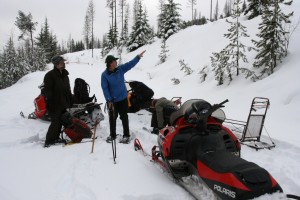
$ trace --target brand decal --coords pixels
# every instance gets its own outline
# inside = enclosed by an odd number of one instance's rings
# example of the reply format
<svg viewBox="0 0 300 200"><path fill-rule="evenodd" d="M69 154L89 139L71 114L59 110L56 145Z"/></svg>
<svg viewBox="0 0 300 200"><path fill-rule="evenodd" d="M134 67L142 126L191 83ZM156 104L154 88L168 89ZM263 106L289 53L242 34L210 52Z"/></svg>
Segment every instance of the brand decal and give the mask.
<svg viewBox="0 0 300 200"><path fill-rule="evenodd" d="M236 197L236 193L235 192L228 189L215 184L214 185L214 190L216 190L221 193L226 195L232 198L235 198Z"/></svg>

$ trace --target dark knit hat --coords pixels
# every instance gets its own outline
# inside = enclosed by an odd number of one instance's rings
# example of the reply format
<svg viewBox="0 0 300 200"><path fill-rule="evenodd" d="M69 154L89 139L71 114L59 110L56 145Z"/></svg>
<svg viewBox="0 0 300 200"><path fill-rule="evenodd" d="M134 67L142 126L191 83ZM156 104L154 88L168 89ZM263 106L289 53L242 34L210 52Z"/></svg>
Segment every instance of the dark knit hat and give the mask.
<svg viewBox="0 0 300 200"><path fill-rule="evenodd" d="M51 61L54 65L55 66L59 64L59 62L63 60L64 61L66 60L61 56L57 55L53 57L52 57Z"/></svg>
<svg viewBox="0 0 300 200"><path fill-rule="evenodd" d="M105 63L108 64L112 63L112 62L117 60L120 58L117 58L111 55L108 55L106 58Z"/></svg>

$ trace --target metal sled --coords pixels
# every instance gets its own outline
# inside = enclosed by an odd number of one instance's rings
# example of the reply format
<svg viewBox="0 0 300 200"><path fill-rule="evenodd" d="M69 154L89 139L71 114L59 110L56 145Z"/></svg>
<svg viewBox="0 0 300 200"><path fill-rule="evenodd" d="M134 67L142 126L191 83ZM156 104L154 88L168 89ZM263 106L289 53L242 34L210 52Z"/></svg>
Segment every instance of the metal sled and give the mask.
<svg viewBox="0 0 300 200"><path fill-rule="evenodd" d="M270 102L268 98L259 97L255 97L252 102L248 118L246 122L230 119L226 119L225 122L230 124L233 125L233 131L235 132L239 132L243 135L242 136L239 140L240 140L241 144L243 144L256 149L257 150L266 148L269 149L275 147L275 143L273 142L266 129L264 125L265 118L266 116L267 110L270 104ZM268 135L270 141L269 143L261 141L261 136L263 129L265 130Z"/></svg>

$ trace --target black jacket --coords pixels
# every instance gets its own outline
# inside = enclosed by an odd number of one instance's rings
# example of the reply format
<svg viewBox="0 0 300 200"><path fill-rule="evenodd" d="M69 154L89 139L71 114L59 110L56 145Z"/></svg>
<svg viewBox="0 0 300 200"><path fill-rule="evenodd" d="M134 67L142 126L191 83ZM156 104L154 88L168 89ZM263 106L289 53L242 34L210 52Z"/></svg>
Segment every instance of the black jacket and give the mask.
<svg viewBox="0 0 300 200"><path fill-rule="evenodd" d="M70 87L70 83L68 75L69 75L68 71L64 69L63 68L62 73L56 68L54 68L45 75L44 79L44 83L45 95L47 106L47 110L51 112L60 112L72 106L72 96Z"/></svg>

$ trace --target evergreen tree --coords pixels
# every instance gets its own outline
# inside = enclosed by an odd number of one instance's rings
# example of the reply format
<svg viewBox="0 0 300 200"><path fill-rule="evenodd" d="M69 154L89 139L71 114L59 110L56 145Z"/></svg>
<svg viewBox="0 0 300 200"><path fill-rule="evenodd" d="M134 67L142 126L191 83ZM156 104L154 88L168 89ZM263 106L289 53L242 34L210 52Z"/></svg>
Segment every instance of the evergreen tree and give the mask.
<svg viewBox="0 0 300 200"><path fill-rule="evenodd" d="M138 5L138 7L136 19L135 23L132 28L132 32L131 32L129 41L127 45L129 51L133 51L138 48L152 41L153 37L153 32L148 22L147 16L147 12L142 10L144 9L143 8L141 2L139 2Z"/></svg>
<svg viewBox="0 0 300 200"><path fill-rule="evenodd" d="M250 11L250 14L248 18L249 19L251 19L257 17L257 16L262 14L263 10L264 7L269 5L269 1L270 2L274 0L248 0L248 5L245 11L245 15L249 13Z"/></svg>
<svg viewBox="0 0 300 200"><path fill-rule="evenodd" d="M215 9L214 18L215 21L218 20L219 10L218 0L217 0Z"/></svg>
<svg viewBox="0 0 300 200"><path fill-rule="evenodd" d="M124 29L126 17L125 18L127 10L128 6L128 5L126 0L120 0L117 2L119 2L118 4L120 8L121 13L120 13L121 29L120 34L121 32L120 39L121 40L123 40Z"/></svg>
<svg viewBox="0 0 300 200"><path fill-rule="evenodd" d="M106 42L105 46L107 53L112 49L115 47L115 37L116 37L114 33L115 33L114 31L114 27L110 25L109 31L107 35L106 36Z"/></svg>
<svg viewBox="0 0 300 200"><path fill-rule="evenodd" d="M244 0L243 3L242 8L242 12L245 12L247 7L246 0Z"/></svg>
<svg viewBox="0 0 300 200"><path fill-rule="evenodd" d="M229 71L236 71L236 75L238 76L239 74L240 62L241 59L243 62L248 62L248 61L245 54L246 50L247 49L251 49L251 47L246 47L241 41L243 37L250 37L247 33L246 27L241 24L239 20L240 14L241 14L241 10L240 3L241 5L241 0L234 0L233 8L232 13L232 18L236 21L230 22L229 20L225 20L232 26L228 29L229 33L225 34L224 36L230 40L230 44L225 47L225 51L228 52L230 62L228 67L232 69Z"/></svg>
<svg viewBox="0 0 300 200"><path fill-rule="evenodd" d="M184 71L185 75L189 75L193 73L193 71L184 60L179 60L180 65L181 69L179 70Z"/></svg>
<svg viewBox="0 0 300 200"><path fill-rule="evenodd" d="M87 50L88 48L89 50L90 37L91 27L89 22L89 18L87 14L88 13L86 13L84 21L83 36L84 42Z"/></svg>
<svg viewBox="0 0 300 200"><path fill-rule="evenodd" d="M160 29L159 27L160 32L158 33L158 37L162 38L166 40L167 39L172 35L178 32L180 29L181 19L180 21L179 6L180 4L175 3L173 0L168 0L168 3L164 5L163 9L163 13L159 16L160 24Z"/></svg>
<svg viewBox="0 0 300 200"><path fill-rule="evenodd" d="M213 56L209 57L211 58L211 63L212 69L215 73L215 80L218 82L217 85L222 85L224 82L224 76L225 70L228 65L229 56L226 54L225 53L223 49L221 52L217 53L213 53ZM229 77L230 79L230 74Z"/></svg>
<svg viewBox="0 0 300 200"><path fill-rule="evenodd" d="M161 17L163 13L165 2L167 0L160 0L158 1L159 5L158 4L159 13L157 23L157 36L159 32L160 32L161 22Z"/></svg>
<svg viewBox="0 0 300 200"><path fill-rule="evenodd" d="M39 49L43 49L38 51L44 51L45 53L46 62L48 63L50 62L52 57L57 54L58 51L57 46L57 42L56 37L52 32L51 34L50 29L47 18L45 18L45 21L44 26L41 27L41 30L37 38L36 39L36 44Z"/></svg>
<svg viewBox="0 0 300 200"><path fill-rule="evenodd" d="M291 6L292 1L286 2L283 0L273 0L275 1L270 1L268 6L264 6L262 14L262 23L260 23L259 28L260 32L257 36L261 39L258 41L252 40L258 50L258 53L255 58L256 60L253 66L261 69L261 77L265 74L269 75L273 73L274 69L277 65L277 63L282 61L282 58L286 56L286 48L285 50L286 42L284 36L286 32L283 28L284 23L290 23L289 17L293 15L293 13L286 15L282 12L280 6L280 2L284 3Z"/></svg>
<svg viewBox="0 0 300 200"><path fill-rule="evenodd" d="M33 53L34 51L33 56L33 65L31 67L31 71L44 71L46 69L46 65L47 61L45 52L43 48L35 47Z"/></svg>
<svg viewBox="0 0 300 200"><path fill-rule="evenodd" d="M1 69L1 76L0 74L1 80L1 89L8 87L17 82L20 78L26 74L26 71L21 64L17 53L15 49L12 37L10 37L3 51L3 53L1 57L2 62L0 67Z"/></svg>
<svg viewBox="0 0 300 200"><path fill-rule="evenodd" d="M112 47L108 40L108 37L105 33L103 36L102 44L102 48L101 55L103 59L111 49Z"/></svg>
<svg viewBox="0 0 300 200"><path fill-rule="evenodd" d="M248 62L245 54L246 50L253 49L250 47L246 47L241 41L243 37L250 37L246 32L246 27L240 23L239 18L241 13L241 9L240 5L242 0L234 0L234 4L233 8L232 13L233 22L226 20L230 25L230 27L227 34L223 35L231 41L220 53L213 53L213 57L211 59L213 68L214 68L216 79L219 85L224 83L227 78L229 82L233 80L234 75L238 76L240 68L240 59L244 62Z"/></svg>
<svg viewBox="0 0 300 200"><path fill-rule="evenodd" d="M226 18L230 16L231 16L232 13L231 8L231 1L227 0L226 1L224 8L224 17Z"/></svg>
<svg viewBox="0 0 300 200"><path fill-rule="evenodd" d="M194 13L195 15L195 7L197 3L197 0L188 0L188 6L192 7L191 8L191 10L192 16L191 21L194 21L195 17Z"/></svg>
<svg viewBox="0 0 300 200"><path fill-rule="evenodd" d="M168 48L166 44L166 41L164 40L162 40L161 49L160 56L159 54L160 62L160 63L164 63L166 60L168 56L168 54L166 54L170 51L166 48Z"/></svg>
<svg viewBox="0 0 300 200"><path fill-rule="evenodd" d="M31 49L33 50L34 43L33 36L33 32L34 32L36 28L37 22L33 22L32 16L30 12L27 16L24 12L23 12L19 10L18 12L18 16L16 19L15 25L18 27L21 32L21 34L19 37L19 39L24 39L24 35L29 35L31 43Z"/></svg>
<svg viewBox="0 0 300 200"><path fill-rule="evenodd" d="M86 13L84 27L83 33L84 35L84 40L86 44L86 48L88 49L92 49L92 56L93 58L94 40L94 30L95 12L95 7L93 1L94 0L90 0Z"/></svg>
<svg viewBox="0 0 300 200"><path fill-rule="evenodd" d="M128 3L125 7L125 14L123 23L122 27L123 27L121 31L120 39L119 44L120 42L120 46L126 46L127 43L129 39L129 8L130 10L129 5Z"/></svg>
<svg viewBox="0 0 300 200"><path fill-rule="evenodd" d="M108 35L110 35L110 37L109 39L113 47L117 46L118 40L117 24L116 15L116 0L107 0L107 7L110 9L111 21L110 29Z"/></svg>

